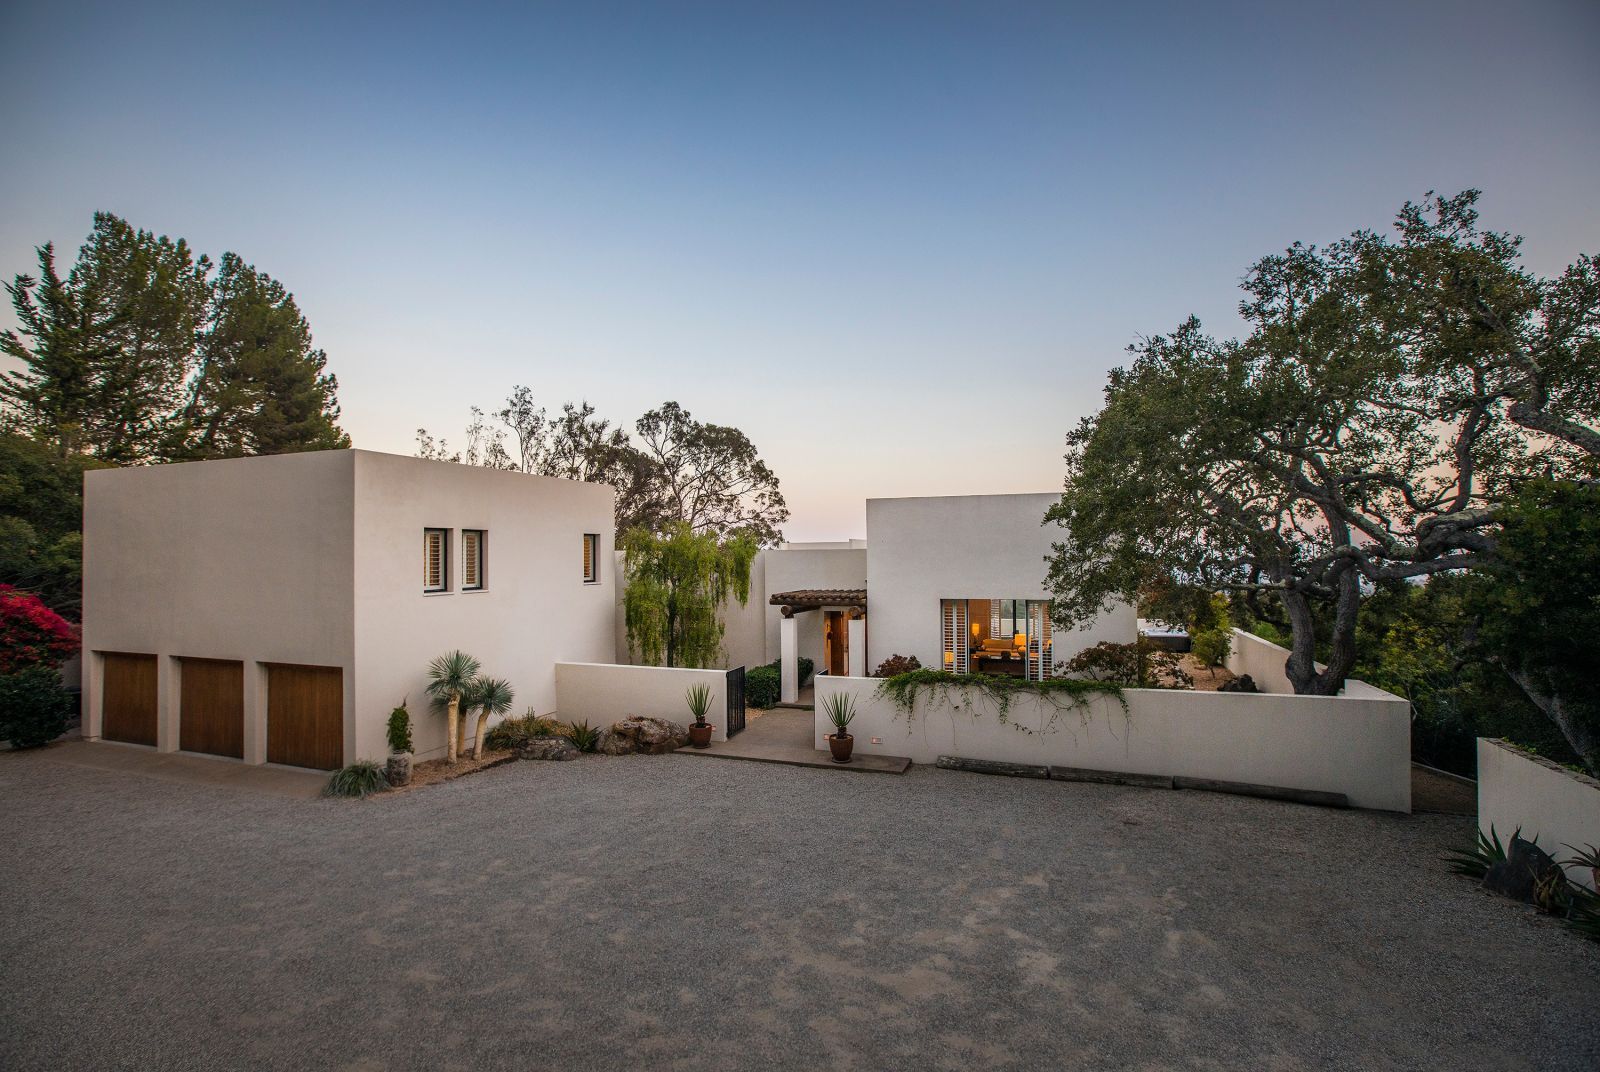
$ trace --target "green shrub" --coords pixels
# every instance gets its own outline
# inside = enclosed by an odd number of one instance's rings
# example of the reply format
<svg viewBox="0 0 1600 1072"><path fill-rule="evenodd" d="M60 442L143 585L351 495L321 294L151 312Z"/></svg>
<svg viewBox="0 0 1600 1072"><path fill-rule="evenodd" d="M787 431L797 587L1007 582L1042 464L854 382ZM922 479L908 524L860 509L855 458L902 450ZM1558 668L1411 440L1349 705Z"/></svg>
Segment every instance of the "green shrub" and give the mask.
<svg viewBox="0 0 1600 1072"><path fill-rule="evenodd" d="M0 737L19 749L43 746L65 732L68 717L73 705L73 697L63 686L59 672L48 666L33 666L0 677Z"/></svg>
<svg viewBox="0 0 1600 1072"><path fill-rule="evenodd" d="M484 747L489 750L510 750L528 741L536 738L566 735L559 723L551 719L535 715L531 710L523 717L504 720L494 726L485 734Z"/></svg>
<svg viewBox="0 0 1600 1072"><path fill-rule="evenodd" d="M1218 667L1225 661L1231 650L1231 634L1227 627L1219 627L1199 632L1193 636L1191 642L1191 652L1200 663L1209 668Z"/></svg>
<svg viewBox="0 0 1600 1072"><path fill-rule="evenodd" d="M745 685L745 697L747 705L759 709L770 709L780 701L781 687L780 672L775 665L756 667L746 672Z"/></svg>
<svg viewBox="0 0 1600 1072"><path fill-rule="evenodd" d="M595 752L598 745L600 734L599 728L592 726L586 721L571 723L568 728L567 737L580 752L589 753Z"/></svg>
<svg viewBox="0 0 1600 1072"><path fill-rule="evenodd" d="M323 792L325 796L362 798L388 789L389 785L384 767L372 761L357 761L333 773Z"/></svg>
<svg viewBox="0 0 1600 1072"><path fill-rule="evenodd" d="M388 720L387 737L391 752L396 754L413 752L413 741L408 710L405 701L401 705L392 710Z"/></svg>

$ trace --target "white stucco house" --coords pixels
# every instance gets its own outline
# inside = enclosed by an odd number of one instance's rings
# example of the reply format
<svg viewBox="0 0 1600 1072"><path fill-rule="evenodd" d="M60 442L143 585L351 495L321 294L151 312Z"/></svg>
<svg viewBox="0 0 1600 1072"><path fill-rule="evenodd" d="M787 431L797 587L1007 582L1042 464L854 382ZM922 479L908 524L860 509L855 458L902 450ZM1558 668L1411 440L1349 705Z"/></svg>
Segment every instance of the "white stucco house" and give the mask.
<svg viewBox="0 0 1600 1072"><path fill-rule="evenodd" d="M419 758L445 751L444 719L430 712L424 689L428 662L446 650L462 648L517 689L517 709L553 710L557 661L614 662L614 573L599 566L613 558L613 490L599 485L353 450L92 471L85 479L83 649L85 737L228 756L250 764L275 763L326 769L385 755L388 711L408 700Z"/></svg>
<svg viewBox="0 0 1600 1072"><path fill-rule="evenodd" d="M818 674L863 677L892 655L913 656L925 667L1043 679L1077 652L1102 641L1131 642L1137 638L1134 609L1120 603L1081 628L1063 634L1052 628L1044 581L1053 544L1066 536L1059 527L1044 524L1044 514L1060 496L1046 493L868 499L866 506L867 538L830 543L790 543L760 552L753 566L750 603L724 607L726 666L780 663L785 703L799 699L798 660L811 659ZM627 651L619 619L618 652Z"/></svg>

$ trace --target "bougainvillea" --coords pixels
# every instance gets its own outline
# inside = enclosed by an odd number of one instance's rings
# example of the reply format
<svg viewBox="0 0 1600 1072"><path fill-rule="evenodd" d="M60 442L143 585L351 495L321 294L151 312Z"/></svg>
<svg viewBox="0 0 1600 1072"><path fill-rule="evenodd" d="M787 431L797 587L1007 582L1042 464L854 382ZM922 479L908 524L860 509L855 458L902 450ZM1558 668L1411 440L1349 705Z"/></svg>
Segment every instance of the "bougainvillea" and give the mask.
<svg viewBox="0 0 1600 1072"><path fill-rule="evenodd" d="M10 674L35 666L57 667L79 650L79 637L77 628L47 607L33 594L0 583L0 674Z"/></svg>

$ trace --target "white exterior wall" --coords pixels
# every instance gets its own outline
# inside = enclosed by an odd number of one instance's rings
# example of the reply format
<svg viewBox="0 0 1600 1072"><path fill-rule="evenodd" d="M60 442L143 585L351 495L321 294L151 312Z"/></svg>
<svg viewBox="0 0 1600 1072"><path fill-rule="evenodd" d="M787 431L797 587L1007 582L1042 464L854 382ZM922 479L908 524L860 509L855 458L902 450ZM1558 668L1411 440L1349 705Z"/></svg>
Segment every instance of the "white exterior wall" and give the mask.
<svg viewBox="0 0 1600 1072"><path fill-rule="evenodd" d="M696 684L706 684L711 691L711 706L706 718L713 726L712 740L726 741L726 671L718 669L694 669L564 662L556 665L557 714L564 721L587 721L598 729L633 715L662 718L686 726L694 722L686 701L686 692Z"/></svg>
<svg viewBox="0 0 1600 1072"><path fill-rule="evenodd" d="M1477 744L1478 770L1478 813L1480 830L1487 836L1492 828L1502 843L1508 846L1513 833L1520 828L1523 838L1537 839L1540 846L1558 860L1570 858L1573 850L1582 850L1587 846L1600 846L1600 781L1525 753L1501 741L1479 737ZM1569 878L1595 889L1594 874L1586 869L1568 869Z"/></svg>
<svg viewBox="0 0 1600 1072"><path fill-rule="evenodd" d="M939 667L942 653L941 599L1014 598L1049 599L1043 585L1052 544L1066 538L1062 528L1042 524L1047 509L1060 499L1057 493L882 499L867 500L868 620L868 671L890 655L914 655L926 667ZM1132 642L1137 638L1134 608L1120 604L1082 629L1054 631L1054 662L1065 662L1080 650L1103 641Z"/></svg>
<svg viewBox="0 0 1600 1072"><path fill-rule="evenodd" d="M825 735L833 730L821 706L828 697L841 693L854 697L857 715L850 728L857 752L908 757L917 763L932 763L941 755L1019 763L1229 781L1345 794L1355 807L1410 812L1410 726L1408 702L1375 689L1362 698L1226 694L1168 690L1124 690L1127 711L1112 697L1093 697L1086 713L1070 706L1058 712L1046 701L1018 695L1003 725L985 699L976 699L977 712L919 699L913 718L879 695L876 679L822 678L817 681L816 748L826 749Z"/></svg>
<svg viewBox="0 0 1600 1072"><path fill-rule="evenodd" d="M485 674L508 679L517 694L511 716L533 709L544 715L556 707L555 663L565 660L608 662L615 658L613 627L615 577L603 565L613 559L613 490L607 486L361 451L355 451L354 589L356 742L348 758L381 759L387 752L385 729L388 712L405 697L409 703L418 758L442 756L446 744L444 715L430 712L425 691L427 665L435 657L458 648L478 658ZM451 592L430 594L422 592L422 533L429 527L450 528ZM485 590L461 591L461 529L486 530ZM582 536L599 534L598 582L583 582Z"/></svg>
<svg viewBox="0 0 1600 1072"><path fill-rule="evenodd" d="M84 736L93 739L101 735L100 652L155 653L158 657L158 749L176 751L178 740L178 656L238 660L245 663L245 758L249 763L265 761L264 662L342 667L347 711L354 689L353 558L353 451L334 451L86 472L84 508ZM355 740L347 718L344 754L355 755Z"/></svg>
<svg viewBox="0 0 1600 1072"><path fill-rule="evenodd" d="M780 608L769 603L772 594L805 589L855 589L868 587L868 551L853 542L835 545L806 545L773 549L763 552L766 590L761 600L764 609L765 663L773 662L780 657ZM816 670L824 670L823 610L799 612L794 619L796 625L797 657L812 659ZM874 643L869 621L867 643L870 649Z"/></svg>
<svg viewBox="0 0 1600 1072"><path fill-rule="evenodd" d="M1292 694L1294 690L1285 670L1285 665L1290 653L1287 649L1238 628L1233 628L1230 652L1224 663L1225 667L1236 676L1249 674L1258 688L1265 693Z"/></svg>

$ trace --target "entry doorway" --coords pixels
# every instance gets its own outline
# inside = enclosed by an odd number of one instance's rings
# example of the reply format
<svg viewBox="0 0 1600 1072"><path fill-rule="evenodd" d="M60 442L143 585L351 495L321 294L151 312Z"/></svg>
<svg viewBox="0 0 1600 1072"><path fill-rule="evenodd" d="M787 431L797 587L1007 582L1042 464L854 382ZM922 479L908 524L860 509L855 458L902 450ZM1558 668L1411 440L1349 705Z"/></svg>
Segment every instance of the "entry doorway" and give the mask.
<svg viewBox="0 0 1600 1072"><path fill-rule="evenodd" d="M838 677L846 676L848 672L848 617L845 611L832 610L824 612L824 660L828 675Z"/></svg>

